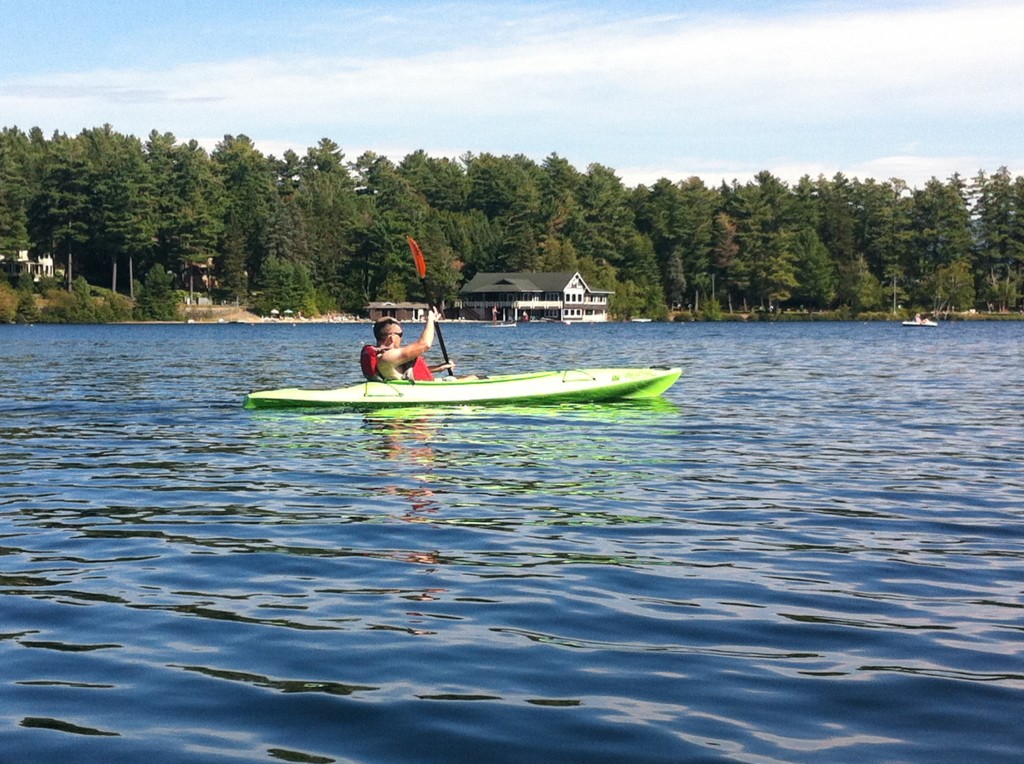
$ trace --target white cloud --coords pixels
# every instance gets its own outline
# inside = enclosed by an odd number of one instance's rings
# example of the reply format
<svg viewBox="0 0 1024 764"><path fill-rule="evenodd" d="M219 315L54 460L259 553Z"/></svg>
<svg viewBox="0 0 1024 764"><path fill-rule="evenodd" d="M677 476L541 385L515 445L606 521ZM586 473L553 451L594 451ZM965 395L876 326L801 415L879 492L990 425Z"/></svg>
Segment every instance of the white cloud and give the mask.
<svg viewBox="0 0 1024 764"><path fill-rule="evenodd" d="M168 68L119 68L0 79L0 111L19 124L71 131L108 122L125 132L170 131L181 137L244 132L263 144L290 145L300 152L326 135L354 155L383 146L463 146L444 155L489 151L544 156L553 152L615 167L623 178L640 176L648 166L704 176L733 168L821 168L825 175L894 168L916 173L945 162L972 162L929 174L976 171L972 158L995 156L1001 165L1017 162L1021 153L1005 128L1024 114L1024 49L1017 38L1024 25L1024 6L1017 3L931 3L892 10L828 11L761 19L725 11L716 17L671 15L596 23L586 16L529 19L511 27L494 18L460 38L434 38L419 46L404 38L373 57L340 45L349 55L302 54L241 57L226 61L186 62ZM409 34L410 21L365 18L366 28L386 22L388 34Z"/></svg>
<svg viewBox="0 0 1024 764"><path fill-rule="evenodd" d="M945 182L956 172L967 181L974 178L980 169L990 174L1007 163L991 157L963 156L923 156L907 155L878 157L846 165L824 162L809 162L769 163L763 166L747 165L726 161L695 160L689 163L661 166L647 166L616 168L617 173L626 186L651 185L664 177L674 182L698 176L708 187L716 187L722 183L731 184L734 180L741 184L751 181L758 173L766 170L790 185L795 185L804 175L816 180L820 176L831 179L839 172L850 179L884 181L901 180L912 188L920 188L933 177ZM1024 166L1024 160L1008 168L1013 175Z"/></svg>

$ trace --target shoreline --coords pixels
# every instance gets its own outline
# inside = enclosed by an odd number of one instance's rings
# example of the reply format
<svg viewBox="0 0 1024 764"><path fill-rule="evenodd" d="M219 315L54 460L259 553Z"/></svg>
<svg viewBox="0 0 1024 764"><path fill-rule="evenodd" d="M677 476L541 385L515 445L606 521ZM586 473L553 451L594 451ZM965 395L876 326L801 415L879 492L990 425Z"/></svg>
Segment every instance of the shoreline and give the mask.
<svg viewBox="0 0 1024 764"><path fill-rule="evenodd" d="M150 321L137 320L100 322L50 322L44 321L22 322L14 321L0 322L0 326L7 325L120 325L124 326L141 325L319 325L327 324L344 325L373 325L371 319L357 318L334 320L321 318L303 319L266 319L255 317L249 319L216 319L208 318ZM671 324L765 324L780 323L793 324L816 323L824 324L847 323L883 323L902 324L906 319L901 317L877 318L825 318L783 317L764 318L736 316L714 320L684 317L663 321L637 322L629 320L596 322L527 322L543 325L610 325L643 323L656 325ZM996 315L954 316L939 320L937 325L961 323L991 323L1024 322L1024 316L1016 314ZM450 319L445 324L457 324L490 326L492 322L457 319ZM405 323L414 325L421 322L409 321Z"/></svg>

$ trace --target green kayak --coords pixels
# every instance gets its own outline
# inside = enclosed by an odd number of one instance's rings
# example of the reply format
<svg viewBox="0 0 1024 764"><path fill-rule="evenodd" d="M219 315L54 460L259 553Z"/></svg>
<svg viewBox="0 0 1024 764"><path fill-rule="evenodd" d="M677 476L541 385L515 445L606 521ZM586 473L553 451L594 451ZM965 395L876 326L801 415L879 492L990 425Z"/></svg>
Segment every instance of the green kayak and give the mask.
<svg viewBox="0 0 1024 764"><path fill-rule="evenodd" d="M596 402L626 399L654 398L666 391L681 376L681 368L612 368L582 369L493 376L481 379L442 379L426 382L395 381L385 382L372 381L335 389L310 389L288 388L250 393L245 397L244 406L249 409L338 407L356 410L418 406L453 406L510 403L529 403Z"/></svg>

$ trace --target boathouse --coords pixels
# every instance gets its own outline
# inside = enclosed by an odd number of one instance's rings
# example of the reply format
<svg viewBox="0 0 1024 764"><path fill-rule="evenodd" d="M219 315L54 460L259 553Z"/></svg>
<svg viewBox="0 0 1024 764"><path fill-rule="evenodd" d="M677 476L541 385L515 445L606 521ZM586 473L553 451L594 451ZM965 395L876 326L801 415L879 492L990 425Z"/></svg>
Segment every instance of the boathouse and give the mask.
<svg viewBox="0 0 1024 764"><path fill-rule="evenodd" d="M429 307L426 303L406 302L396 302L384 301L368 303L367 310L370 320L375 322L386 317L394 318L402 322L410 321L415 322L425 321Z"/></svg>
<svg viewBox="0 0 1024 764"><path fill-rule="evenodd" d="M578 272L541 273L533 272L513 273L477 273L460 291L463 318L471 320L531 320L603 322L608 320L608 301L612 291L591 289Z"/></svg>

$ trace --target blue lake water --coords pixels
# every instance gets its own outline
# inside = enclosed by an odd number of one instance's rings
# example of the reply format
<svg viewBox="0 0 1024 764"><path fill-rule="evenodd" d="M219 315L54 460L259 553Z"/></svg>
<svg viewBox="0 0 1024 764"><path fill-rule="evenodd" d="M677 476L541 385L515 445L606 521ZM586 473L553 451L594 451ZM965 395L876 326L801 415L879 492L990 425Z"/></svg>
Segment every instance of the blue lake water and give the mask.
<svg viewBox="0 0 1024 764"><path fill-rule="evenodd" d="M241 398L249 390L290 385L333 386L354 381L367 325L0 326L0 762L27 762L830 761L1019 761L1024 738L1024 324L945 324L936 329L847 323L758 325L444 326L447 346L465 373L612 365L682 365L685 374L659 403L455 410L405 416L244 411Z"/></svg>

